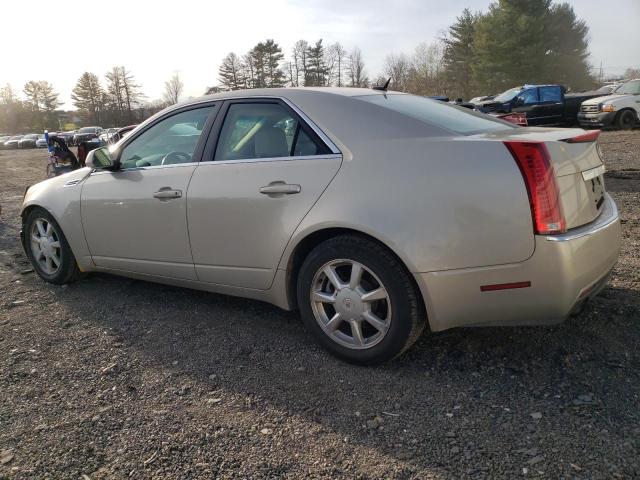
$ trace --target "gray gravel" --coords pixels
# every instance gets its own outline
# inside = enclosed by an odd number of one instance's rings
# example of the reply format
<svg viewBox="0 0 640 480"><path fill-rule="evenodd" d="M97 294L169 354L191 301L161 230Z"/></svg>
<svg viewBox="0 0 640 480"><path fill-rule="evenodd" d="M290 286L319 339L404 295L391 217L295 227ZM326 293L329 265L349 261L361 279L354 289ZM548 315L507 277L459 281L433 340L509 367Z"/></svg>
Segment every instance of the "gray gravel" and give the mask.
<svg viewBox="0 0 640 480"><path fill-rule="evenodd" d="M413 479L506 478L601 479L640 478L640 131L602 134L601 141L608 169L607 186L619 205L623 221L624 247L610 285L581 315L555 327L462 329L424 336L407 355L383 367L365 368L343 364L317 347L295 315L261 303L97 274L65 288L45 284L33 274L18 245L18 210L24 187L43 177L46 153L41 150L0 153L0 478L390 478Z"/></svg>

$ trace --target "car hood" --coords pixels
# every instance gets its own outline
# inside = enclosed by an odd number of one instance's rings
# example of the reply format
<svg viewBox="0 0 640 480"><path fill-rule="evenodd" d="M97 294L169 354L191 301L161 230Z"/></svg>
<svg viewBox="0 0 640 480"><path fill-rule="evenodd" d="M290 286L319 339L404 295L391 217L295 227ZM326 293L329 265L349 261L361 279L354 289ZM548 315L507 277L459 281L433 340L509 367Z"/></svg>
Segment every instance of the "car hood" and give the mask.
<svg viewBox="0 0 640 480"><path fill-rule="evenodd" d="M55 190L55 189L72 187L80 184L84 179L88 177L92 170L88 167L84 167L55 177L44 180L31 186L28 191L29 195L38 194L46 190Z"/></svg>
<svg viewBox="0 0 640 480"><path fill-rule="evenodd" d="M582 105L597 105L603 102L611 103L621 99L625 99L634 95L621 94L623 95L613 95L606 95L590 99L583 102L582 101Z"/></svg>

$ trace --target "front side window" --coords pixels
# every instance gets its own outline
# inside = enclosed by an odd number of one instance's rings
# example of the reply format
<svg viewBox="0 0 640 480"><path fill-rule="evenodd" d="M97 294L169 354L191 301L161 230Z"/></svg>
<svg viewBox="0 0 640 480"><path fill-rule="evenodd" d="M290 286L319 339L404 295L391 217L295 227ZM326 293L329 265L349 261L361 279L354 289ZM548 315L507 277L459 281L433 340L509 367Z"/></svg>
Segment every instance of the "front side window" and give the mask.
<svg viewBox="0 0 640 480"><path fill-rule="evenodd" d="M560 87L556 87L550 86L552 87L539 87L540 102L561 102L562 96Z"/></svg>
<svg viewBox="0 0 640 480"><path fill-rule="evenodd" d="M125 169L142 167L166 165L193 162L192 158L207 119L213 110L215 106L208 106L178 113L161 121L139 135L124 148L120 156L121 168Z"/></svg>
<svg viewBox="0 0 640 480"><path fill-rule="evenodd" d="M521 92L518 96L518 103L526 105L533 104L538 102L538 93L536 88L530 88L532 89L527 89Z"/></svg>
<svg viewBox="0 0 640 480"><path fill-rule="evenodd" d="M630 94L635 95L640 94L640 80L635 81L631 81L624 84L617 88L615 91L616 94Z"/></svg>
<svg viewBox="0 0 640 480"><path fill-rule="evenodd" d="M218 161L229 160L271 158L317 155L330 153L327 147L321 142L312 137L307 128L282 105L275 103L236 103L229 106L220 134L214 160Z"/></svg>

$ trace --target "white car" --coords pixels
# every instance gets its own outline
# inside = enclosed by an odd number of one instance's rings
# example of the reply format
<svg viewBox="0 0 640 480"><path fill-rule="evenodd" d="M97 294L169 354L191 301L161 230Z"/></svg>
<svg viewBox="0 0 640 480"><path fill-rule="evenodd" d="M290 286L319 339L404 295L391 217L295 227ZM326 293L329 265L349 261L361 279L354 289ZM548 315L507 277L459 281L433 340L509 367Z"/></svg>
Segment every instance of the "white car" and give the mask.
<svg viewBox="0 0 640 480"><path fill-rule="evenodd" d="M613 127L621 129L632 129L640 121L640 79L634 79L621 85L609 95L590 99L583 102L578 117L578 121L582 127Z"/></svg>

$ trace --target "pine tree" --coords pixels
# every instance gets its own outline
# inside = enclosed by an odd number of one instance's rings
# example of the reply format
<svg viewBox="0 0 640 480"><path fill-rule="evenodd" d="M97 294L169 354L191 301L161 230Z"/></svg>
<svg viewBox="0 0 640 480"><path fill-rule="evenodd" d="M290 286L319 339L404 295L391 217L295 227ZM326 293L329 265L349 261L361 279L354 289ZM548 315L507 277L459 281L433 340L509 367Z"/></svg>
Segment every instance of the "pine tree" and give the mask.
<svg viewBox="0 0 640 480"><path fill-rule="evenodd" d="M242 61L235 53L230 52L223 60L219 68L219 81L225 90L236 90L246 88L246 80L244 75Z"/></svg>
<svg viewBox="0 0 640 480"><path fill-rule="evenodd" d="M324 86L326 82L327 69L325 62L325 52L324 47L322 44L322 39L319 39L313 46L309 46L307 50L307 64L305 80L305 86Z"/></svg>
<svg viewBox="0 0 640 480"><path fill-rule="evenodd" d="M92 124L100 124L100 112L103 110L104 92L101 86L97 75L89 72L84 72L77 82L72 92L71 97L73 104L87 119Z"/></svg>
<svg viewBox="0 0 640 480"><path fill-rule="evenodd" d="M457 97L461 97L468 99L472 96L473 84L472 80L473 76L472 68L475 61L474 46L474 39L478 15L473 13L467 8L463 10L461 17L457 17L456 22L450 27L447 35L444 39L444 66L448 83L453 94Z"/></svg>

